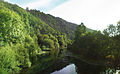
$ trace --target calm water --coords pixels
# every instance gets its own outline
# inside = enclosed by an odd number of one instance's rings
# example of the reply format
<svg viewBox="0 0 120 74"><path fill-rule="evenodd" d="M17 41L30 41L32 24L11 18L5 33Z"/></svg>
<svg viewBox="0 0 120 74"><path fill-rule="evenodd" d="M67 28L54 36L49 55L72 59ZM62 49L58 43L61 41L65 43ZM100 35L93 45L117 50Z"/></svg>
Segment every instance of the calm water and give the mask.
<svg viewBox="0 0 120 74"><path fill-rule="evenodd" d="M66 56L64 57L50 61L46 62L46 60L44 61L43 62L41 66L40 67L38 66L34 67L31 69L29 70L34 70L31 72L35 72L30 74L113 74L112 69L107 69L106 66L102 65L99 65L92 63L87 62L80 59L73 58L73 57ZM25 73L20 73L23 74ZM116 72L115 74L117 74ZM120 74L119 72L118 74Z"/></svg>
<svg viewBox="0 0 120 74"><path fill-rule="evenodd" d="M80 60L72 59L68 58L70 59L65 58L63 59L61 59L56 61L50 66L46 69L42 71L41 71L37 74L102 74L104 73L100 73L104 71L104 67L97 65L95 65L89 64Z"/></svg>
<svg viewBox="0 0 120 74"><path fill-rule="evenodd" d="M77 74L76 69L76 68L75 64L72 64L68 65L62 69L58 71L53 72L50 74Z"/></svg>

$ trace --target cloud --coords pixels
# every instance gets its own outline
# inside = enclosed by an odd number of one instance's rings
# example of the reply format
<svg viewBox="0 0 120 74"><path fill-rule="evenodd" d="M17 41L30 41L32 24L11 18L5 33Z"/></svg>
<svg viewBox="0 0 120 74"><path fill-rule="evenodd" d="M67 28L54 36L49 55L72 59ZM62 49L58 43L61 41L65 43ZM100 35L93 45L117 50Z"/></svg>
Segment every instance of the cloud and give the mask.
<svg viewBox="0 0 120 74"><path fill-rule="evenodd" d="M3 0L6 2L8 2L14 4L12 1L8 0Z"/></svg>
<svg viewBox="0 0 120 74"><path fill-rule="evenodd" d="M13 4L16 4L25 9L26 7L30 7L28 8L32 9L45 8L47 8L49 5L50 7L50 5L53 0L4 0L6 1Z"/></svg>
<svg viewBox="0 0 120 74"><path fill-rule="evenodd" d="M49 3L53 0L38 0L40 1L32 2L31 2L21 7L25 8L28 7L31 9L34 9L40 7L47 7L45 6L49 5Z"/></svg>
<svg viewBox="0 0 120 74"><path fill-rule="evenodd" d="M27 7L29 7L31 9L36 9L41 11L46 12L54 8L59 5L60 5L65 2L70 0L7 0L5 1L9 2L13 4L16 4L25 9Z"/></svg>
<svg viewBox="0 0 120 74"><path fill-rule="evenodd" d="M71 0L55 8L49 12L47 13L54 15L54 16L58 16L68 21L79 24L82 22L89 28L93 29L102 30L106 28L109 24L116 24L120 19L120 14L119 16L120 10L119 11L120 3L119 5L120 1L120 0Z"/></svg>
<svg viewBox="0 0 120 74"><path fill-rule="evenodd" d="M120 10L119 11L120 3L119 5L120 1L120 0L4 0L6 1L17 4L22 7L24 8L29 7L31 9L37 9L39 10L53 15L56 16L60 17L70 22L76 23L79 24L82 22L89 28L94 29L102 30L108 26L106 25L112 24L116 24L120 19L120 14L119 16Z"/></svg>
<svg viewBox="0 0 120 74"><path fill-rule="evenodd" d="M60 5L65 2L70 0L39 0L35 1L29 0L32 1L27 4L22 5L23 8L29 7L31 9L37 9L41 11L46 12L54 8L59 5Z"/></svg>

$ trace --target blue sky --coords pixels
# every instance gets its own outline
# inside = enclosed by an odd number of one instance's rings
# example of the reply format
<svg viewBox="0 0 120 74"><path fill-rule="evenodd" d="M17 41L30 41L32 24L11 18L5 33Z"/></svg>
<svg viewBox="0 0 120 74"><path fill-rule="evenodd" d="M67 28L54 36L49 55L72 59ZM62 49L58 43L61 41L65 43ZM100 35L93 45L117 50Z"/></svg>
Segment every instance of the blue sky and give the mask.
<svg viewBox="0 0 120 74"><path fill-rule="evenodd" d="M68 1L70 0L4 0L10 2L14 4L18 4L20 6L24 8L29 7L31 9L36 9L40 10L44 12L47 12L56 7L62 4L63 3L67 2Z"/></svg>
<svg viewBox="0 0 120 74"><path fill-rule="evenodd" d="M101 31L105 29L110 24L117 24L117 23L120 19L120 0L6 0L6 1L17 4L22 7L24 8L29 7L31 9L36 9L55 16L58 17L60 17L68 21L73 23L80 24L82 22L89 28L96 30L101 30Z"/></svg>

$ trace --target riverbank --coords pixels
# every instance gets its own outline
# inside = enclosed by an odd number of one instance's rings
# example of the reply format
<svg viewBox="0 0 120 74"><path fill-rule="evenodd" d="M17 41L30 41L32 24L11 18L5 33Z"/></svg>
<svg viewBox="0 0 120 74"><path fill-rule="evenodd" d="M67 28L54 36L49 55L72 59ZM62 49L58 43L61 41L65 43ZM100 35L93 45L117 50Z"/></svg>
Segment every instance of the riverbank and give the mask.
<svg viewBox="0 0 120 74"><path fill-rule="evenodd" d="M81 59L77 57L73 54L67 50L65 50L61 52L57 57L55 56L47 56L45 57L44 55L44 59L42 56L41 58L37 63L29 68L22 71L21 72L20 74L34 74L32 73L37 74L49 74L54 72L57 71L61 70L65 67L71 64L73 64L77 67L75 68L77 73L78 74L98 74L102 73L100 74L106 73L106 72L108 68L109 67L107 67L104 65L97 64L93 63L89 63L89 61L85 62L87 61L81 60Z"/></svg>

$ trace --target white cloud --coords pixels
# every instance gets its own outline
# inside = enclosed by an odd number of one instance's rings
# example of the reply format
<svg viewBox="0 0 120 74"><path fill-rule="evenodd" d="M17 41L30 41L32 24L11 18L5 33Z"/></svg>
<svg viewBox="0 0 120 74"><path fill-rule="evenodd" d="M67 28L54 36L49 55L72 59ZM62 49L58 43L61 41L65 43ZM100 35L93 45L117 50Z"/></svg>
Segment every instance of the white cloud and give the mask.
<svg viewBox="0 0 120 74"><path fill-rule="evenodd" d="M4 0L4 1L14 4L14 3L9 0Z"/></svg>
<svg viewBox="0 0 120 74"><path fill-rule="evenodd" d="M53 15L58 16L68 21L79 24L82 22L89 28L93 29L102 30L106 28L108 26L106 25L112 24L116 24L120 19L120 9L119 11L120 3L119 5L120 1L120 0L70 0L70 1L63 4L57 7L49 12L48 13Z"/></svg>
<svg viewBox="0 0 120 74"><path fill-rule="evenodd" d="M6 1L10 1L8 0L3 0Z"/></svg>
<svg viewBox="0 0 120 74"><path fill-rule="evenodd" d="M38 1L32 2L25 5L22 5L23 8L29 7L31 9L35 9L39 7L47 7L47 5L49 5L52 0L40 0Z"/></svg>

